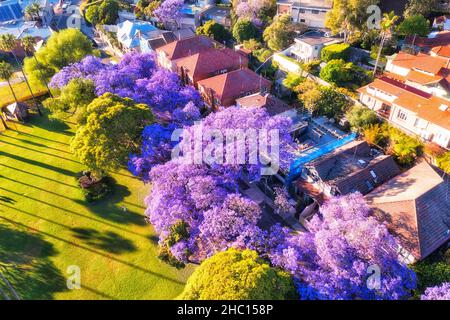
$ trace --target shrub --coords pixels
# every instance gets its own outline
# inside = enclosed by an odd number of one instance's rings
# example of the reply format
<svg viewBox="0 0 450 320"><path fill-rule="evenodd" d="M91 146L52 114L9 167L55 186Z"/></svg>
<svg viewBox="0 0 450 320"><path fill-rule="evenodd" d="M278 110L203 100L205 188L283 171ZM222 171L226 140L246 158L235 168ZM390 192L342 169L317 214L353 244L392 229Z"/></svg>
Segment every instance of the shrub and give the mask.
<svg viewBox="0 0 450 320"><path fill-rule="evenodd" d="M383 139L383 131L380 125L378 124L372 124L374 125L370 125L364 129L363 128L363 132L364 140L371 145L379 145L381 140Z"/></svg>
<svg viewBox="0 0 450 320"><path fill-rule="evenodd" d="M286 77L283 81L283 85L287 88L293 91L299 84L305 81L305 78L297 74L293 73L288 73Z"/></svg>
<svg viewBox="0 0 450 320"><path fill-rule="evenodd" d="M303 70L314 75L318 76L320 72L320 65L321 61L319 60L312 60L312 61L305 63L302 66Z"/></svg>
<svg viewBox="0 0 450 320"><path fill-rule="evenodd" d="M343 43L339 44L334 44L324 47L321 52L321 59L326 62L328 62L332 60L342 59L343 60L348 60L350 53L350 45L346 43Z"/></svg>
<svg viewBox="0 0 450 320"><path fill-rule="evenodd" d="M362 132L365 128L378 122L378 119L375 113L371 110L363 106L359 105L353 105L346 113L346 117L353 131Z"/></svg>
<svg viewBox="0 0 450 320"><path fill-rule="evenodd" d="M450 174L450 153L448 150L446 153L441 155L436 158L438 166L441 169L448 174Z"/></svg>
<svg viewBox="0 0 450 320"><path fill-rule="evenodd" d="M111 182L107 177L97 178L88 171L84 171L78 178L78 183L83 193L84 199L88 202L92 202L100 200L106 197L111 191L111 185L110 187Z"/></svg>
<svg viewBox="0 0 450 320"><path fill-rule="evenodd" d="M257 252L250 250L245 250L229 249L226 251L220 252L205 260L194 272L188 280L185 289L179 298L189 300L219 300L223 299L230 300L276 300L293 299L298 298L292 278L288 273L272 267L258 256Z"/></svg>
<svg viewBox="0 0 450 320"><path fill-rule="evenodd" d="M268 59L273 53L270 49L262 48L257 50L256 49L253 53L253 55L257 60L258 62L262 63Z"/></svg>

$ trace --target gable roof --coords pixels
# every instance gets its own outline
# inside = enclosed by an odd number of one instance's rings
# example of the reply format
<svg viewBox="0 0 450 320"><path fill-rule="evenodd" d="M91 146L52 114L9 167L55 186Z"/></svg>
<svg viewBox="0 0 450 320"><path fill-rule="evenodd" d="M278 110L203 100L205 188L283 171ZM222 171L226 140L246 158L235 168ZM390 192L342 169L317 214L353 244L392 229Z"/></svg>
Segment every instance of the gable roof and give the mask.
<svg viewBox="0 0 450 320"><path fill-rule="evenodd" d="M118 24L117 37L122 44L128 48L134 48L139 46L140 44L139 40L137 36L139 33L144 34L159 30L149 22L141 21L134 21L126 20L123 22Z"/></svg>
<svg viewBox="0 0 450 320"><path fill-rule="evenodd" d="M257 90L260 88L266 88L271 86L271 82L263 77L248 69L244 68L202 80L198 82L199 86L211 89L216 93L214 94L222 99L220 100L237 98L245 94Z"/></svg>
<svg viewBox="0 0 450 320"><path fill-rule="evenodd" d="M379 185L387 181L399 173L399 169L391 156L380 154L373 154L370 147L366 141L353 141L318 159L305 165L308 168L313 168L321 180L329 185L334 186L343 195L358 191L363 194L366 194Z"/></svg>
<svg viewBox="0 0 450 320"><path fill-rule="evenodd" d="M414 55L407 53L403 52L399 52L392 61L394 65L408 69L416 69L437 75L442 68L448 68L448 60L440 57L423 54Z"/></svg>
<svg viewBox="0 0 450 320"><path fill-rule="evenodd" d="M390 105L395 104L416 114L417 117L439 126L447 130L450 130L450 101L433 95L407 85L397 80L382 76L366 86L358 89L359 92L370 95L366 88L373 88L389 94L396 97L393 102L383 101ZM442 106L448 106L448 109L443 109ZM377 95L375 99L381 100Z"/></svg>
<svg viewBox="0 0 450 320"><path fill-rule="evenodd" d="M385 221L392 232L397 235L402 245L406 249L418 260L425 258L440 246L450 239L450 191L448 177L446 182L426 162L422 162L409 170L401 174L369 193L366 197L369 204Z"/></svg>
<svg viewBox="0 0 450 320"><path fill-rule="evenodd" d="M446 58L450 58L450 44L445 44L447 45L433 47L431 50L431 53L438 56Z"/></svg>
<svg viewBox="0 0 450 320"><path fill-rule="evenodd" d="M226 71L237 69L241 67L246 67L248 63L248 59L228 48L224 48L222 49L208 49L186 57L175 60L174 61L178 68L183 67L185 70L194 80L203 79L220 70L228 70Z"/></svg>
<svg viewBox="0 0 450 320"><path fill-rule="evenodd" d="M288 105L281 100L274 96L268 93L265 94L259 93L254 94L243 97L236 100L236 104L244 108L249 107L265 107L269 115L273 116L293 109Z"/></svg>
<svg viewBox="0 0 450 320"><path fill-rule="evenodd" d="M222 47L220 44L209 38L204 36L195 36L172 42L157 49L157 52L164 52L169 60L174 60L189 56L215 47Z"/></svg>
<svg viewBox="0 0 450 320"><path fill-rule="evenodd" d="M406 36L405 39L404 43L408 45L412 45L414 42L414 46L420 47L425 50L429 50L433 47L446 45L450 43L450 31L442 31L430 35L429 37L423 37L411 35Z"/></svg>

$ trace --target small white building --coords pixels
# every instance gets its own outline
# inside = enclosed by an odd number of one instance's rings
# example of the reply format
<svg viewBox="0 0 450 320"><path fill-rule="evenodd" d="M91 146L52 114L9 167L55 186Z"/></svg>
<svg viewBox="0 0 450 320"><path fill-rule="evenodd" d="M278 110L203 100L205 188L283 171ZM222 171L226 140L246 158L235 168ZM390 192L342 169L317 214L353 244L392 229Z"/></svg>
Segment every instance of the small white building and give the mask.
<svg viewBox="0 0 450 320"><path fill-rule="evenodd" d="M324 33L315 31L311 31L305 33L299 37L295 38L295 43L290 47L288 51L289 55L299 61L305 62L309 62L313 60L320 59L321 51L324 47L333 44L339 43L343 41L342 39L327 37Z"/></svg>

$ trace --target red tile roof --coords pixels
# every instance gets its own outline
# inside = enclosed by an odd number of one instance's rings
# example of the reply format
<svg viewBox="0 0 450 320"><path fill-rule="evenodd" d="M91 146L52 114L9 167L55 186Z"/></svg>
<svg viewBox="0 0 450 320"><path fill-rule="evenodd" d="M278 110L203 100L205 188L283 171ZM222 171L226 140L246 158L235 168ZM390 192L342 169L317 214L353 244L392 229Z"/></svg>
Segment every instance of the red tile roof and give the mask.
<svg viewBox="0 0 450 320"><path fill-rule="evenodd" d="M411 35L405 37L405 44L412 45L413 42L415 46L420 47L426 50L433 48L433 47L446 45L450 43L450 31L442 31L437 34L434 38L430 38Z"/></svg>
<svg viewBox="0 0 450 320"><path fill-rule="evenodd" d="M374 88L397 97L392 103L401 107L416 113L418 117L450 131L450 101L432 95L393 79L385 77L382 77L364 87L359 89L358 91L367 95L371 95L367 90L367 88ZM442 106L449 106L445 111ZM378 97L373 96L375 99L382 100ZM392 105L390 101L388 105Z"/></svg>
<svg viewBox="0 0 450 320"><path fill-rule="evenodd" d="M279 99L272 95L268 94L257 93L237 99L236 102L239 106L244 107L264 107L271 116L279 114L292 109L291 107Z"/></svg>
<svg viewBox="0 0 450 320"><path fill-rule="evenodd" d="M434 54L438 56L446 58L450 58L450 44L446 44L448 45L441 46L437 46L432 48L431 51Z"/></svg>
<svg viewBox="0 0 450 320"><path fill-rule="evenodd" d="M212 89L217 97L218 97L223 101L227 99L236 99L248 93L252 93L256 91L260 88L270 88L271 82L263 77L248 69L244 68L245 69L240 69L199 81L198 85L205 88Z"/></svg>
<svg viewBox="0 0 450 320"><path fill-rule="evenodd" d="M401 174L369 193L366 198L371 207L376 210L392 232L397 235L402 246L406 249L418 260L426 257L443 244L450 239L450 191L447 185L449 181L445 182L426 162L422 162L411 169Z"/></svg>
<svg viewBox="0 0 450 320"><path fill-rule="evenodd" d="M229 71L237 69L241 67L247 67L248 63L248 59L228 48L221 49L208 49L189 56L178 59L174 61L178 68L184 67L187 72L195 81L204 79L213 75L217 72L224 70Z"/></svg>
<svg viewBox="0 0 450 320"><path fill-rule="evenodd" d="M448 60L440 57L434 57L429 55L423 54L413 55L403 52L399 52L393 60L391 64L408 69L415 69L431 73L435 75L439 73L442 68L448 67Z"/></svg>
<svg viewBox="0 0 450 320"><path fill-rule="evenodd" d="M193 55L199 52L207 50L211 48L217 47L221 47L221 45L208 37L202 36L193 36L195 37L186 38L181 40L175 41L161 47L156 50L158 52L164 52L169 60L174 60Z"/></svg>

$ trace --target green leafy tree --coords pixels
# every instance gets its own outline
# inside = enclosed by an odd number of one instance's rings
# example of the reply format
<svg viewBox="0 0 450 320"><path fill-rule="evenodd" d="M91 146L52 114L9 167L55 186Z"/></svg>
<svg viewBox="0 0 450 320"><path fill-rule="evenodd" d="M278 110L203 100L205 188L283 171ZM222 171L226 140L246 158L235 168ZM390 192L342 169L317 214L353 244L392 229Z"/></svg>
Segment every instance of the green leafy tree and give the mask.
<svg viewBox="0 0 450 320"><path fill-rule="evenodd" d="M222 43L229 40L231 36L230 32L224 27L221 24L217 23L213 20L208 20L204 25L197 28L196 30L196 34L199 35L204 35L210 37L219 42Z"/></svg>
<svg viewBox="0 0 450 320"><path fill-rule="evenodd" d="M305 81L296 87L296 89L299 93L298 97L308 111L314 115L318 115L330 117L337 119L339 119L349 107L350 103L344 95L330 87L322 86L318 85L311 81Z"/></svg>
<svg viewBox="0 0 450 320"><path fill-rule="evenodd" d="M16 103L18 102L17 98L10 82L10 80L13 74L13 70L11 65L9 63L5 62L0 62L0 79L6 81L8 84L11 92L13 96ZM0 111L0 117L4 127L8 129L8 127L3 117L1 110Z"/></svg>
<svg viewBox="0 0 450 320"><path fill-rule="evenodd" d="M346 60L349 58L350 50L350 45L345 43L341 43L343 44L335 44L324 47L321 51L321 59L326 62L333 60L339 59Z"/></svg>
<svg viewBox="0 0 450 320"><path fill-rule="evenodd" d="M40 20L40 13L41 9L39 3L37 2L33 2L29 4L28 4L25 9L24 12L25 18L30 21L36 21Z"/></svg>
<svg viewBox="0 0 450 320"><path fill-rule="evenodd" d="M30 58L25 58L24 65L25 73L29 76L31 83L37 83L44 84L43 79L48 82L52 76L62 68L72 63L77 62L84 58L86 55L93 54L92 42L79 30L70 28L52 34L48 40L46 45L34 54L36 59Z"/></svg>
<svg viewBox="0 0 450 320"><path fill-rule="evenodd" d="M86 12L85 17L88 22L94 25L101 24L114 24L118 18L119 4L116 0L105 0L99 4L89 6Z"/></svg>
<svg viewBox="0 0 450 320"><path fill-rule="evenodd" d="M271 267L268 263L261 259L255 251L247 250L228 249L227 251L218 253L202 262L202 263L194 272L188 280L185 289L179 298L187 300L256 300L276 300L293 299L297 298L292 278L288 273Z"/></svg>
<svg viewBox="0 0 450 320"><path fill-rule="evenodd" d="M92 101L87 108L87 113L86 124L80 127L72 141L71 147L77 157L78 156L81 162L94 172L96 176L102 176L109 170L114 170L118 169L127 162L130 153L138 153L140 150L142 129L153 121L153 116L148 106L144 104L137 104L132 99L119 97L110 93L106 93Z"/></svg>
<svg viewBox="0 0 450 320"><path fill-rule="evenodd" d="M374 68L373 74L375 75L377 72L378 66L384 45L387 39L392 35L392 31L395 24L399 17L395 15L394 11L389 12L391 13L385 13L383 14L383 18L380 24L381 28L381 39L379 48Z"/></svg>
<svg viewBox="0 0 450 320"><path fill-rule="evenodd" d="M292 91L294 91L297 86L301 83L305 81L305 78L297 74L293 73L288 73L286 77L283 81L283 84L284 86Z"/></svg>
<svg viewBox="0 0 450 320"><path fill-rule="evenodd" d="M264 41L266 42L268 47L274 51L279 51L285 48L292 43L295 35L294 28L292 24L290 15L283 15L275 18L273 22L264 30L263 37Z"/></svg>
<svg viewBox="0 0 450 320"><path fill-rule="evenodd" d="M331 30L333 34L342 33L344 37L344 42L348 42L351 34L352 34L365 29L366 24L369 14L366 10L371 5L378 5L380 1L378 0L335 0L331 2L333 5L331 10L327 12L325 26Z"/></svg>
<svg viewBox="0 0 450 320"><path fill-rule="evenodd" d="M450 151L447 151L447 152L440 156L438 156L436 160L439 167L441 169L448 174L450 174Z"/></svg>
<svg viewBox="0 0 450 320"><path fill-rule="evenodd" d="M47 89L48 94L53 98L53 95L48 85L48 83L44 77L43 78L42 72L40 69L40 65L35 55L35 50L34 45L35 47L35 40L33 36L27 35L28 36L24 36L21 40L21 44L25 52L26 56L27 56L31 55L34 59L38 68L38 69L40 76L41 81L43 82Z"/></svg>
<svg viewBox="0 0 450 320"><path fill-rule="evenodd" d="M261 49L263 47L262 43L255 39L248 39L250 40L246 40L243 42L243 46L245 49L253 51Z"/></svg>
<svg viewBox="0 0 450 320"><path fill-rule="evenodd" d="M238 43L242 43L246 40L258 38L258 30L250 20L250 19L245 18L243 19L239 19L234 25L232 30L232 34Z"/></svg>
<svg viewBox="0 0 450 320"><path fill-rule="evenodd" d="M399 25L397 29L397 32L402 35L418 35L423 37L428 35L430 31L430 23L426 18L421 15L414 15L404 19Z"/></svg>
<svg viewBox="0 0 450 320"><path fill-rule="evenodd" d="M328 62L326 66L321 69L320 74L320 78L326 81L334 84L338 86L354 85L358 87L368 82L370 78L366 71L362 68L353 64L352 62L346 63L344 60L341 59L337 60L332 60Z"/></svg>
<svg viewBox="0 0 450 320"><path fill-rule="evenodd" d="M326 81L337 85L338 86L343 86L347 82L351 81L352 77L350 73L349 63L347 63L341 59L336 60L332 60L328 62L326 66L321 69L320 74L320 78Z"/></svg>
<svg viewBox="0 0 450 320"><path fill-rule="evenodd" d="M100 22L100 14L99 5L91 5L86 9L85 16L86 21L95 26L96 25Z"/></svg>
<svg viewBox="0 0 450 320"><path fill-rule="evenodd" d="M440 0L408 0L408 2L405 8L404 12L404 16L405 18L410 17L416 15L429 16L433 11L437 11L439 10Z"/></svg>
<svg viewBox="0 0 450 320"><path fill-rule="evenodd" d="M77 114L76 120L79 124L84 124L86 115L86 108L96 97L94 83L90 80L80 78L71 80L67 85L62 88L59 96L55 98L50 98L44 101L44 106L49 109L56 118L61 118L66 112L72 115Z"/></svg>
<svg viewBox="0 0 450 320"><path fill-rule="evenodd" d="M381 141L383 138L383 131L382 127L378 124L372 124L374 125L370 125L364 129L363 130L363 136L365 141L371 145L379 145Z"/></svg>
<svg viewBox="0 0 450 320"><path fill-rule="evenodd" d="M410 165L414 162L417 157L421 152L423 147L422 143L418 140L405 134L399 130L393 127L389 127L384 132L385 137L389 140L388 153L392 154L400 164L405 165Z"/></svg>
<svg viewBox="0 0 450 320"><path fill-rule="evenodd" d="M154 11L161 5L162 1L156 0L139 0L136 5L136 11L135 13L137 18L140 19L147 20L154 16Z"/></svg>
<svg viewBox="0 0 450 320"><path fill-rule="evenodd" d="M0 35L0 50L2 50L6 52L10 52L13 56L17 64L20 68L26 84L29 91L32 97L34 104L38 111L41 116L43 114L42 113L38 105L30 84L29 80L27 76L24 71L22 64L17 57L15 53L15 49L17 48L17 41L14 35L10 34L6 33L8 34L4 34Z"/></svg>
<svg viewBox="0 0 450 320"><path fill-rule="evenodd" d="M378 122L378 119L375 113L371 110L363 106L359 105L354 105L347 111L345 115L350 124L353 131L361 132L369 126Z"/></svg>

